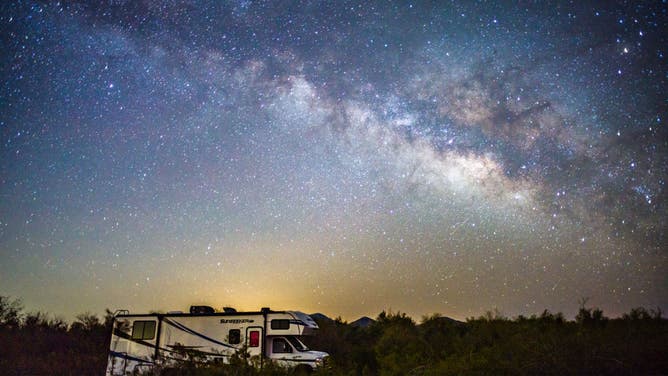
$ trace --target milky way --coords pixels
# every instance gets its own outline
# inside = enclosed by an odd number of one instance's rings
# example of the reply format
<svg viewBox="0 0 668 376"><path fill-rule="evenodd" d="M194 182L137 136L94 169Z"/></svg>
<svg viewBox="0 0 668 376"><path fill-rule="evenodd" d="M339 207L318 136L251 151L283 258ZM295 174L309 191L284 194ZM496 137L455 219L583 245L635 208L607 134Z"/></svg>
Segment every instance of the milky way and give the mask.
<svg viewBox="0 0 668 376"><path fill-rule="evenodd" d="M252 309L267 306L355 318L392 308L418 317L435 311L460 319L494 309L509 316L552 310L572 315L583 297L613 317L638 306L668 308L666 180L668 173L667 3L647 2L629 4L540 2L511 7L492 2L405 3L331 2L165 2L117 0L91 6L88 2L3 2L0 14L2 45L0 101L0 294L21 297L28 308L67 315L116 307L139 311L185 309L192 303Z"/></svg>

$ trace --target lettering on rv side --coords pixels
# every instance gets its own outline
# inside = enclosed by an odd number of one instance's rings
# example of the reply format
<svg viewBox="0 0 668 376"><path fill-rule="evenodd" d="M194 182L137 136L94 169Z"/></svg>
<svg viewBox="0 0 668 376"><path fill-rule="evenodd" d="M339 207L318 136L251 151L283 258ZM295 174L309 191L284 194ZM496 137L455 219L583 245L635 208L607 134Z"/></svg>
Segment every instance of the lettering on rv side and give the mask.
<svg viewBox="0 0 668 376"><path fill-rule="evenodd" d="M230 323L235 324L248 323L252 323L255 321L252 319L221 319L220 322L221 324Z"/></svg>

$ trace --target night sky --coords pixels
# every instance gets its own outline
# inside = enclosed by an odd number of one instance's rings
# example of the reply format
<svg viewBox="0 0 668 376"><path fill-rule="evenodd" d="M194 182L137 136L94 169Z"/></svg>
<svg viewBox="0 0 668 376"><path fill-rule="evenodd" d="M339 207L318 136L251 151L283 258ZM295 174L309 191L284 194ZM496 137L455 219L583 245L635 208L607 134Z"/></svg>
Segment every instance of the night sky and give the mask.
<svg viewBox="0 0 668 376"><path fill-rule="evenodd" d="M506 316L559 311L572 318L583 298L613 318L638 306L668 310L667 184L668 174L668 4L664 2L523 2L517 6L493 2L260 2L111 0L98 3L9 1L0 5L1 60L0 117L0 295L21 298L28 311L42 310L67 317L80 313L127 308L134 312L187 310L190 303L257 311L262 306L324 313L350 320L389 309L418 317L436 312L459 319L496 309Z"/></svg>

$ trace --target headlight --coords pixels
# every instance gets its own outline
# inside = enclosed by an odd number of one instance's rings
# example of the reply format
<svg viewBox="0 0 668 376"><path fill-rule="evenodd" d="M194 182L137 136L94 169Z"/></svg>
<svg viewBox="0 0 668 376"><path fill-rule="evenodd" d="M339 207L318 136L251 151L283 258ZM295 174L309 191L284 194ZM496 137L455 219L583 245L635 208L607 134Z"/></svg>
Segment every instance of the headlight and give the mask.
<svg viewBox="0 0 668 376"><path fill-rule="evenodd" d="M315 366L318 367L327 367L328 360L326 359L329 357L325 356L324 357L320 357L316 358L315 362Z"/></svg>

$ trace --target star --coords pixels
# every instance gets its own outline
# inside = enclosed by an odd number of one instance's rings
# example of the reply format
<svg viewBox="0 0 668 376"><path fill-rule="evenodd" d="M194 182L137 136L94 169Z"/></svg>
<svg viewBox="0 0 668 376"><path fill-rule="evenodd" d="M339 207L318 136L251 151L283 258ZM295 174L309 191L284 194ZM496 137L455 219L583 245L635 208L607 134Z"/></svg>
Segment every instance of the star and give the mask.
<svg viewBox="0 0 668 376"><path fill-rule="evenodd" d="M665 198L668 169L665 118L665 33L660 32L664 4L603 4L594 7L558 1L549 7L467 3L439 4L292 4L202 1L195 7L137 2L39 4L11 1L2 4L3 45L0 126L2 145L0 169L0 293L22 297L30 308L68 315L111 307L130 308L133 312L182 309L194 302L250 310L265 307L319 311L354 319L393 307L416 317L437 311L456 318L481 315L493 306L510 316L545 310L575 315L580 297L588 296L613 317L637 306L668 308Z"/></svg>

